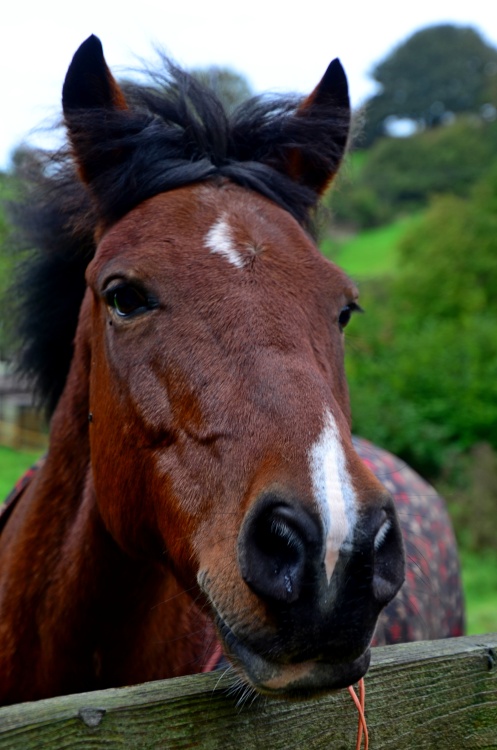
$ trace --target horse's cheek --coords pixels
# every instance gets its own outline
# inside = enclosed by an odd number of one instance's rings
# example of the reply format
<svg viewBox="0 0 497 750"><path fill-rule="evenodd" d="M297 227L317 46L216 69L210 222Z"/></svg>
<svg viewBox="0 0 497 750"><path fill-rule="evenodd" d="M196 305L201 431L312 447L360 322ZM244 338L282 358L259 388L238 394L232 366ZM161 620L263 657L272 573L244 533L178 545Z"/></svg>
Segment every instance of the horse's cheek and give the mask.
<svg viewBox="0 0 497 750"><path fill-rule="evenodd" d="M147 468L146 455L140 456L140 451L132 455L132 446L137 440L137 436L133 434L132 424L119 418L119 395L116 391L116 384L107 366L95 356L91 368L98 373L91 395L90 406L91 421L89 421L90 445L92 460L92 473L91 478L99 511L107 530L120 547L134 557L146 555L148 548L157 547L156 542L152 545L147 530L154 525L145 483Z"/></svg>

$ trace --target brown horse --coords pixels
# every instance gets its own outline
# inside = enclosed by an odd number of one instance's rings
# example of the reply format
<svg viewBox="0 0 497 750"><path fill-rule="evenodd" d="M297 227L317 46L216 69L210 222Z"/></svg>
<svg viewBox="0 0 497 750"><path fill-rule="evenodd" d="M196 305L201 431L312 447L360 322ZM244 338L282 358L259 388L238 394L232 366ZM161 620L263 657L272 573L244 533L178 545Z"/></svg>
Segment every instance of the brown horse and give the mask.
<svg viewBox="0 0 497 750"><path fill-rule="evenodd" d="M338 168L347 140L349 109L346 78L338 61L333 61L314 92L300 103L293 98L250 101L228 119L216 97L173 65L149 87L120 88L106 66L99 40L91 36L75 54L63 88L63 109L71 147L59 156L25 155L25 203L17 219L34 254L20 282L23 370L32 373L52 415L50 447L45 461L5 515L0 538L0 700L6 703L198 672L205 667L218 640L242 682L267 695L308 696L354 683L366 672L378 614L391 601L404 581L404 551L393 499L353 446L344 365L344 329L357 305L357 289L344 273L321 256L309 235L314 206Z"/></svg>

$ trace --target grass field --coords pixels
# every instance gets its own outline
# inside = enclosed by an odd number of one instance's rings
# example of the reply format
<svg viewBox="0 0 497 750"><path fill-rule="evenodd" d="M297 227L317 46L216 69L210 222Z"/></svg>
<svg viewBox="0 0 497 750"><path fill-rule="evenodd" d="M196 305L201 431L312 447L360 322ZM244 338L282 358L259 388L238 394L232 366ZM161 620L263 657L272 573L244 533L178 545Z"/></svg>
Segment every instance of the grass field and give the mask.
<svg viewBox="0 0 497 750"><path fill-rule="evenodd" d="M468 634L475 634L487 632L497 632L497 552L486 551L486 553L478 554L464 551L461 555L463 574L463 580L467 610L467 628ZM8 448L0 447L0 499L5 498L24 471L32 465L40 454L29 452L19 452Z"/></svg>
<svg viewBox="0 0 497 750"><path fill-rule="evenodd" d="M0 502L5 499L14 486L16 482L29 467L33 465L40 456L40 452L31 452L17 451L6 447L0 446Z"/></svg>
<svg viewBox="0 0 497 750"><path fill-rule="evenodd" d="M467 611L467 634L475 634L489 632L497 632L497 551L488 550L482 553L462 551L461 556L463 580Z"/></svg>
<svg viewBox="0 0 497 750"><path fill-rule="evenodd" d="M397 246L402 237L420 220L421 214L400 219L388 225L368 230L364 230L355 236L334 239L333 237L325 238L320 244L320 248L324 255L339 265L352 277L358 280L391 273L395 271L398 260L397 255Z"/></svg>

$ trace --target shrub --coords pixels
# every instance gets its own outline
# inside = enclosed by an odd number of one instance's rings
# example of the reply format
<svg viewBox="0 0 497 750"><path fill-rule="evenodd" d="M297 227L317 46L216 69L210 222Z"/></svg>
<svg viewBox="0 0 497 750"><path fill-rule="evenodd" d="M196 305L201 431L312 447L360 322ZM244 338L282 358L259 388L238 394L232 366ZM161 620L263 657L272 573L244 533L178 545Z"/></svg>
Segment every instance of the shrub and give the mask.
<svg viewBox="0 0 497 750"><path fill-rule="evenodd" d="M470 201L448 196L435 200L424 221L417 222L401 243L399 270L393 278L368 282L363 288L362 303L368 312L363 321L353 321L348 341L347 363L355 430L399 454L430 478L440 476L454 452L461 455L477 443L485 442L497 450L497 198L497 167L472 192Z"/></svg>
<svg viewBox="0 0 497 750"><path fill-rule="evenodd" d="M477 443L467 453L461 454L455 453L445 467L440 488L448 502L450 512L453 519L459 544L466 549L477 551L496 548L496 537L495 520L497 508L497 452L487 443Z"/></svg>

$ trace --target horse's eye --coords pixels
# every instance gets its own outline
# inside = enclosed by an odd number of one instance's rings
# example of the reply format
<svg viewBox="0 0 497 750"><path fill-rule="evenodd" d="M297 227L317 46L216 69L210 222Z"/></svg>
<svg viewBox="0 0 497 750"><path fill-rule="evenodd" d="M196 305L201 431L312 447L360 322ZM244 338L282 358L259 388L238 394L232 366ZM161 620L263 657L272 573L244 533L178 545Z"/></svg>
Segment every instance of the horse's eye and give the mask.
<svg viewBox="0 0 497 750"><path fill-rule="evenodd" d="M358 311L362 312L362 308L356 303L352 302L341 309L338 319L339 326L342 331L349 322L353 312Z"/></svg>
<svg viewBox="0 0 497 750"><path fill-rule="evenodd" d="M123 284L114 287L106 292L105 296L107 304L121 317L126 317L138 312L144 311L152 307L146 294L138 288L130 284Z"/></svg>

